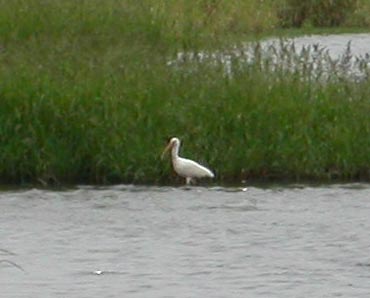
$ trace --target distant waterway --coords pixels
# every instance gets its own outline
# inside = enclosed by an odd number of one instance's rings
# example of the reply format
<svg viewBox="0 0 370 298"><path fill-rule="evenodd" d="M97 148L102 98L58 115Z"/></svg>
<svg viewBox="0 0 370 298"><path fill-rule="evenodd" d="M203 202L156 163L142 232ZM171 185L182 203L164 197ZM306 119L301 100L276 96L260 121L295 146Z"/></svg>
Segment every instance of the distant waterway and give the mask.
<svg viewBox="0 0 370 298"><path fill-rule="evenodd" d="M366 33L359 34L342 34L320 35L313 35L291 38L285 39L289 42L293 42L299 51L304 47L312 47L317 46L324 49L328 51L330 55L333 59L338 59L345 54L348 45L350 45L351 51L351 55L359 57L365 57L370 54L370 34ZM261 43L266 46L273 44L278 44L280 40L274 39L269 39Z"/></svg>
<svg viewBox="0 0 370 298"><path fill-rule="evenodd" d="M308 186L302 185L258 187L160 187L131 186L123 185L100 188L84 186L65 190L4 190L0 192L0 297L36 297L40 298L61 297L162 297L271 297L369 297L370 291L370 184L346 184L344 185Z"/></svg>
<svg viewBox="0 0 370 298"><path fill-rule="evenodd" d="M226 74L231 75L237 70L241 67L257 63L268 71L272 71L284 69L299 73L303 76L307 76L321 79L329 77L333 75L357 80L361 80L368 77L370 73L370 34L345 34L323 35L314 35L291 38L271 38L255 43L248 42L238 46L232 47L228 50L217 51L181 52L178 53L176 59L169 61L168 65L175 65L180 66L190 62L219 64L223 65Z"/></svg>

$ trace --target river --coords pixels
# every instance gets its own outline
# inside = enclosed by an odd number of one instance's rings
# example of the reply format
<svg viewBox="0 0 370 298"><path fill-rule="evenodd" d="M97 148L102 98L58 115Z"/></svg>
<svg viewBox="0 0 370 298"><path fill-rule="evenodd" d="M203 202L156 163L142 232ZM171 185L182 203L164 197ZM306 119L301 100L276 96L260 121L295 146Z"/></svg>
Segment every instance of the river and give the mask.
<svg viewBox="0 0 370 298"><path fill-rule="evenodd" d="M370 183L318 186L292 185L285 186L211 187L152 187L121 185L100 188L85 186L62 190L43 190L39 189L7 190L0 191L0 297L70 297L213 297L370 297Z"/></svg>

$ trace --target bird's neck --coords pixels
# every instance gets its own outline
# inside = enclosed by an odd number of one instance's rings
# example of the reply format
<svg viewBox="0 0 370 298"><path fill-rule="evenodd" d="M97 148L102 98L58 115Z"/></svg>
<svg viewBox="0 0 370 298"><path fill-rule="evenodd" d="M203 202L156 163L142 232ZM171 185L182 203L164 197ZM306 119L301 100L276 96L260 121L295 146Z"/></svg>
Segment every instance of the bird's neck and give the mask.
<svg viewBox="0 0 370 298"><path fill-rule="evenodd" d="M175 145L174 145L171 150L172 159L174 160L178 158L179 156L179 146Z"/></svg>

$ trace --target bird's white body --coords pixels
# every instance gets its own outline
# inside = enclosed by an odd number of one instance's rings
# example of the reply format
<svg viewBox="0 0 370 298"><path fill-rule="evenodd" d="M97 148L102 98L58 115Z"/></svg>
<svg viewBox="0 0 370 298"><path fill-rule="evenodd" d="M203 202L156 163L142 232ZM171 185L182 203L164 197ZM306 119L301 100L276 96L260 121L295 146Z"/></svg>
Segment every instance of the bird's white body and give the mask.
<svg viewBox="0 0 370 298"><path fill-rule="evenodd" d="M172 163L174 170L179 176L186 178L186 183L189 185L194 178L199 178L208 177L213 178L214 176L213 172L196 162L192 160L180 157L179 155L180 141L178 138L172 138L166 148L162 156L167 150L171 149L171 153Z"/></svg>

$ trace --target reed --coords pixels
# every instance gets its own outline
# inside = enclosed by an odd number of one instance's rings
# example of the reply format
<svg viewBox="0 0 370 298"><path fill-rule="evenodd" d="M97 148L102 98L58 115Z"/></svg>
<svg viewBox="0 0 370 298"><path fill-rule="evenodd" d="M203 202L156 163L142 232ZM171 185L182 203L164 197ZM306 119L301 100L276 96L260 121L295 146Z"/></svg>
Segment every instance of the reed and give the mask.
<svg viewBox="0 0 370 298"><path fill-rule="evenodd" d="M272 49L267 56L258 44L250 49L254 54L250 60L244 52L229 48L225 42L247 34L246 23L236 23L234 16L243 14L247 18L243 21L255 24L253 31L271 30L274 18L256 25L250 15L257 9L269 14L274 12L271 2L243 1L245 9L238 9L227 1L196 1L192 7L185 1L112 1L0 0L0 107L0 178L2 182L21 183L40 181L44 183L115 183L119 182L158 183L173 181L169 163L159 158L167 137L175 135L184 141L184 155L201 161L215 170L219 182L236 182L250 178L331 179L352 179L369 178L370 160L369 89L367 63L362 60L357 61L362 75L356 80L344 76L339 62L332 61L330 75L326 77L327 70L323 68L320 75L307 63L285 68L287 61L302 61L307 53L301 53L289 46ZM328 59L323 52L318 59L324 63ZM178 52L184 53L183 60L178 59ZM201 59L187 58L189 53ZM225 53L229 61L225 65Z"/></svg>

